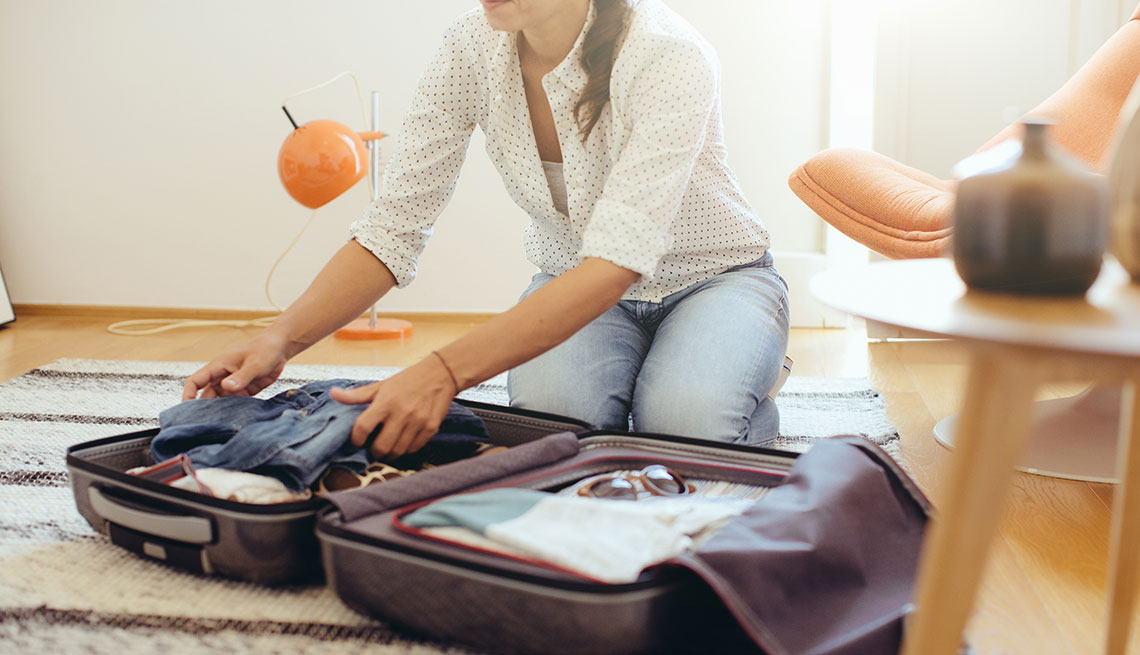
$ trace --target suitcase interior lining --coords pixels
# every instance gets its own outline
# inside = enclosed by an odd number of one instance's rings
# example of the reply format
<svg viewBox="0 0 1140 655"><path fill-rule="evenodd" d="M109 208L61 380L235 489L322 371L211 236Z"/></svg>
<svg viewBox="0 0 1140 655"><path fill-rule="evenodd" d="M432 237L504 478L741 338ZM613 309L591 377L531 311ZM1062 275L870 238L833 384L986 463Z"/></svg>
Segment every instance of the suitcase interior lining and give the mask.
<svg viewBox="0 0 1140 655"><path fill-rule="evenodd" d="M499 481L479 488L521 487L546 490L563 488L585 477L605 472L643 467L648 464L663 463L684 476L695 479L742 483L773 487L783 480L792 457L783 454L783 467L747 466L742 463L745 457L734 458L733 462L725 462L709 457L699 459L665 448L647 452L642 448L626 444L624 438L598 441L570 460ZM335 513L328 514L318 530L344 538L346 542L380 547L474 569L507 572L514 577L529 578L541 584L556 582L576 584L589 588L601 586L621 588L653 582L660 572L650 568L637 582L614 585L600 585L575 575L530 562L508 558L495 553L478 551L463 545L432 538L402 524L398 518L430 501L375 514L349 523L335 521ZM716 453L718 448L705 446L704 452ZM753 460L764 460L756 452L752 451Z"/></svg>

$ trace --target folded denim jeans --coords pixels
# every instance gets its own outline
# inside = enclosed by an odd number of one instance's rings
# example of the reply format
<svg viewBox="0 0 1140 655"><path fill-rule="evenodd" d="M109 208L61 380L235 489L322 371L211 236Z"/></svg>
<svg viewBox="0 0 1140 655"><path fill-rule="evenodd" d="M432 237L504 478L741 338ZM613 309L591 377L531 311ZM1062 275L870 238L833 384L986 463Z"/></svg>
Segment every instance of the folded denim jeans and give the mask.
<svg viewBox="0 0 1140 655"><path fill-rule="evenodd" d="M349 439L354 421L369 405L347 405L335 401L328 392L332 387L355 388L372 382L337 379L310 383L266 399L243 397L196 399L185 401L160 413L160 431L150 444L151 454L155 462L161 462L181 454L189 456L194 466L201 468L222 468L266 475L279 479L292 491L299 492L310 487L327 468L337 465L362 475L370 461L367 451L352 444ZM489 436L482 420L468 409L454 402L431 443L475 443L489 441Z"/></svg>

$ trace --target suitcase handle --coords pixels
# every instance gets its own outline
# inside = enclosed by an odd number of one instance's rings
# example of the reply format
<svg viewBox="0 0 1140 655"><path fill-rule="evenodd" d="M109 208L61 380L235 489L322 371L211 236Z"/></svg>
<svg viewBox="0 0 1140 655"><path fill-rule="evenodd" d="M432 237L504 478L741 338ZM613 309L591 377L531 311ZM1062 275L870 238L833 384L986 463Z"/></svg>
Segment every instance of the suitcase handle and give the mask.
<svg viewBox="0 0 1140 655"><path fill-rule="evenodd" d="M95 486L90 486L88 492L89 500L92 507L100 516L106 520L140 532L184 543L205 544L214 542L212 523L204 517L157 513L124 504L105 494Z"/></svg>

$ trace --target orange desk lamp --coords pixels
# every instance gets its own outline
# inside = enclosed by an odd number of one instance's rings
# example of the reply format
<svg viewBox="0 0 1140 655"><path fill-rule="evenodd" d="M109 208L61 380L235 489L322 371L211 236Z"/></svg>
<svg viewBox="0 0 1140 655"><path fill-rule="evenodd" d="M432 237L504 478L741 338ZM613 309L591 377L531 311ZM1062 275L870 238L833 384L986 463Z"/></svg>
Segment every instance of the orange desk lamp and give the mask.
<svg viewBox="0 0 1140 655"><path fill-rule="evenodd" d="M298 126L284 106L290 99L328 85L345 76L352 77L359 97L359 84L352 72L344 72L328 81L286 98L282 107L294 128L281 147L278 157L278 170L282 183L293 198L314 211L306 224L272 266L265 281L266 299L280 311L270 294L270 283L277 267L296 244L315 218L316 210L349 189L367 173L370 177L372 199L379 194L379 140L385 136L378 128L379 116L379 92L372 93L372 131L358 133L335 121L317 120ZM216 326L247 327L265 327L271 324L275 315L251 320L173 319L163 318L126 320L111 324L106 329L113 334L128 336L150 335L178 328ZM335 333L338 338L360 340L405 338L412 334L412 323L396 319L377 319L375 304L366 319L356 319ZM362 117L365 108L360 97Z"/></svg>
<svg viewBox="0 0 1140 655"><path fill-rule="evenodd" d="M353 186L367 173L370 177L371 195L374 200L379 192L380 176L379 172L380 154L379 141L386 135L378 130L379 114L379 93L374 91L371 96L372 131L357 133L339 122L328 120L314 120L298 126L286 107L281 105L294 129L285 139L278 154L278 172L285 189L300 204L315 210L339 196ZM374 304L367 318L356 319L335 333L338 338L354 340L391 339L409 337L412 332L412 323L397 319L378 319Z"/></svg>

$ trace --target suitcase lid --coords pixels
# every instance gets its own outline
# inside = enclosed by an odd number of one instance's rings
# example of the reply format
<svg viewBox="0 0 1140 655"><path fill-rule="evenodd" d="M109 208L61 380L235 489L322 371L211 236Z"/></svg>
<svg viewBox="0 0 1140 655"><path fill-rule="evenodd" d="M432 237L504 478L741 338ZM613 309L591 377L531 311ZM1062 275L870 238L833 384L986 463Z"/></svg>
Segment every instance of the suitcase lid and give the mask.
<svg viewBox="0 0 1140 655"><path fill-rule="evenodd" d="M905 616L911 611L918 560L931 504L901 468L877 446L859 436L822 440L798 459L784 482L721 528L696 551L684 553L674 561L690 569L710 585L751 638L770 655L808 653L898 652Z"/></svg>

